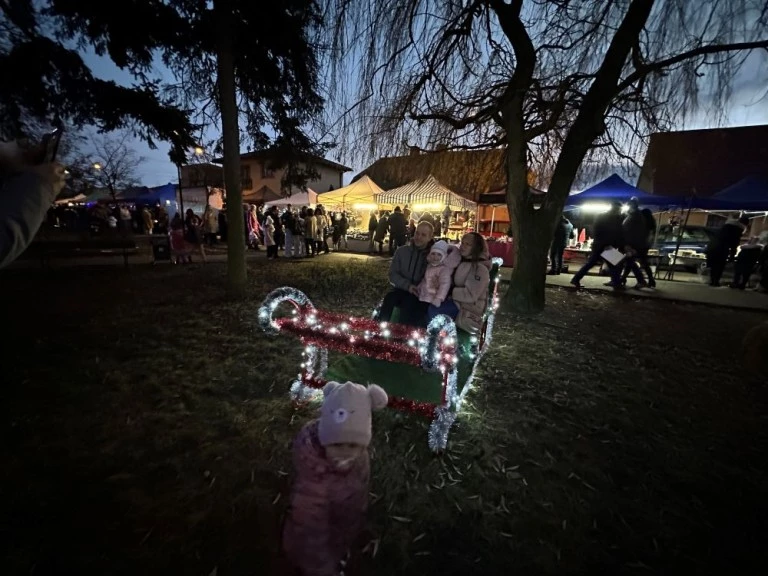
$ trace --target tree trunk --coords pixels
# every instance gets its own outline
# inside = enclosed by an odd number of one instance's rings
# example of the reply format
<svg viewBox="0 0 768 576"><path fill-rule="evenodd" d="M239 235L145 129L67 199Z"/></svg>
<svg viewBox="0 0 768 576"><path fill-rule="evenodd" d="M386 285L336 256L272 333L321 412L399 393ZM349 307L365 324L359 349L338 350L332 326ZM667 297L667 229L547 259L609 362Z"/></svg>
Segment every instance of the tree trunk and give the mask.
<svg viewBox="0 0 768 576"><path fill-rule="evenodd" d="M526 313L534 313L542 311L545 305L545 281L547 266L547 255L553 235L552 223L548 222L549 214L540 210L534 211L531 207L521 210L515 210L515 215L512 216L515 247L515 262L510 285L502 303L504 308Z"/></svg>
<svg viewBox="0 0 768 576"><path fill-rule="evenodd" d="M247 275L245 256L245 235L242 193L240 183L239 129L236 96L234 61L232 52L233 42L230 34L233 28L227 25L231 17L231 12L226 2L216 0L214 6L219 26L217 33L217 53L218 87L222 120L222 129L224 153L224 175L227 200L228 242L228 253L227 264L229 293L234 297L241 297L245 294Z"/></svg>

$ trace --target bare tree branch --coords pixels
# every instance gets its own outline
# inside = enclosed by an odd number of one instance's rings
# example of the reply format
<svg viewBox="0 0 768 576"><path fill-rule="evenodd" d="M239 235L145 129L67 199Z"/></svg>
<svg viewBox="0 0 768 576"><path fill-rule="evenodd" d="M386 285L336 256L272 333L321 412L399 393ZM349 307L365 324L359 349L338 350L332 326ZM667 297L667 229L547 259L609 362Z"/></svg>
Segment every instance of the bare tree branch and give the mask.
<svg viewBox="0 0 768 576"><path fill-rule="evenodd" d="M702 56L718 54L728 54L732 55L737 52L743 52L762 48L768 50L768 37L765 40L750 42L704 46L684 52L668 58L651 63L638 66L635 72L626 77L617 87L617 92L621 92L651 73L662 71L682 62Z"/></svg>

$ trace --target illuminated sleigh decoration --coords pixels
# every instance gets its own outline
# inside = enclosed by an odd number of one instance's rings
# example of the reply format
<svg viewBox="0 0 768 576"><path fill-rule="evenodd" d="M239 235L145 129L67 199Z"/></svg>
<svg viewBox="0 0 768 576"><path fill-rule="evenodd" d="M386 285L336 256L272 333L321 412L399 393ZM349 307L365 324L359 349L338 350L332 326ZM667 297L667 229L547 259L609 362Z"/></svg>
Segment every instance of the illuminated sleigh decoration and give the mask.
<svg viewBox="0 0 768 576"><path fill-rule="evenodd" d="M483 325L477 337L458 332L452 319L444 315L435 316L426 329L318 310L304 293L291 287L278 288L268 295L259 309L258 318L260 327L269 334L287 333L298 337L305 347L298 377L291 385L290 393L293 401L308 401L328 382L329 351L390 363L405 364L419 368L426 373L439 375L441 384L440 398L436 401L423 401L390 394L388 406L430 417L432 421L428 434L429 449L438 452L446 448L449 431L472 385L478 363L489 346L498 303L498 271L502 260L494 257L491 273L488 302ZM292 305L291 315L276 318L275 313L279 306L285 303ZM466 362L465 379L460 381L459 362ZM376 382L388 390L387 382Z"/></svg>

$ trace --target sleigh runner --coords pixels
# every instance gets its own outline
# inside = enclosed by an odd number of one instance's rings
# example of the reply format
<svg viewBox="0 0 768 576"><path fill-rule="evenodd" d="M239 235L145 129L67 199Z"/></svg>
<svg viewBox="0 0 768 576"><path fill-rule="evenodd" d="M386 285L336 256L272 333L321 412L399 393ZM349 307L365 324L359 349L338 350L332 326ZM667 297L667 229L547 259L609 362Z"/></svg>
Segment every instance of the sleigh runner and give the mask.
<svg viewBox="0 0 768 576"><path fill-rule="evenodd" d="M284 333L298 337L304 346L298 377L292 382L290 392L295 401L308 400L330 380L377 383L388 392L390 407L426 416L432 420L428 435L430 450L441 451L446 447L449 432L471 387L478 363L489 346L498 302L498 272L502 261L494 257L490 277L488 299L482 328L476 336L457 329L452 319L444 315L436 316L425 329L389 322L380 322L374 318L363 318L317 309L303 292L290 287L277 288L267 296L258 312L259 325L266 332L272 334ZM281 304L290 304L290 314L275 317Z"/></svg>

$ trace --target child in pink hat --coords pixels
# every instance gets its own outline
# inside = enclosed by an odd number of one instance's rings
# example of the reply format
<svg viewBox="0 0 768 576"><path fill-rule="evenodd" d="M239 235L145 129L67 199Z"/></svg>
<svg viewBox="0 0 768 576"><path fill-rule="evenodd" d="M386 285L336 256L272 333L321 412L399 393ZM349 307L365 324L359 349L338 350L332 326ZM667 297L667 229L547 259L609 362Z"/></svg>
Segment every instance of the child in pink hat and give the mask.
<svg viewBox="0 0 768 576"><path fill-rule="evenodd" d="M364 386L350 382L345 383L329 382L323 390L325 396L320 418L306 424L295 439L293 447L295 478L290 498L290 505L283 532L283 548L290 561L303 576L330 576L338 574L341 562L363 527L368 503L369 469L368 447L372 436L371 413L386 406L388 401L387 393L377 385Z"/></svg>
<svg viewBox="0 0 768 576"><path fill-rule="evenodd" d="M433 244L427 257L428 265L423 278L417 288L419 300L438 307L446 300L452 284L452 278L455 270L461 262L461 256L457 246L451 245L441 239Z"/></svg>

